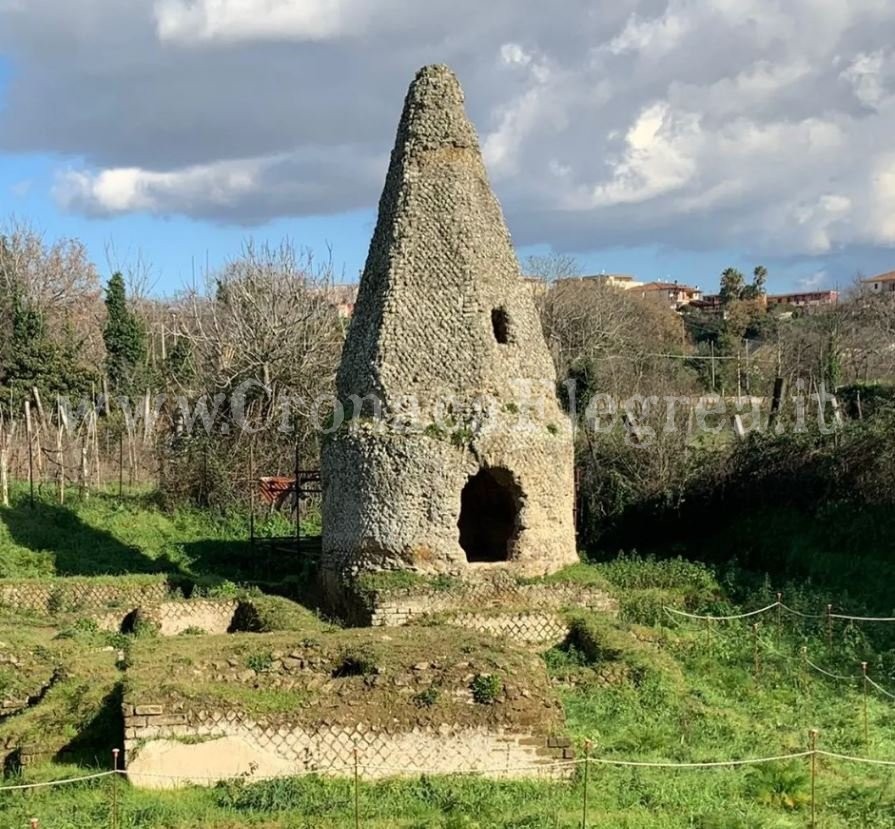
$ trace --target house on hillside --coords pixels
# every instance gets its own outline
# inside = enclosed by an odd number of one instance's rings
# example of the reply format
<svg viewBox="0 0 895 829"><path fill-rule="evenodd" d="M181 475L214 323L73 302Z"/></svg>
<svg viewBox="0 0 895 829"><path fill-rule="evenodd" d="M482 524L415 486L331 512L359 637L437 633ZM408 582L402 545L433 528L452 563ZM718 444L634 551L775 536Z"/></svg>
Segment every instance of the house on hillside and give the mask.
<svg viewBox="0 0 895 829"><path fill-rule="evenodd" d="M837 303L839 298L839 292L834 290L823 290L825 291L802 292L768 295L766 299L768 307L779 305L787 305L802 309L833 305Z"/></svg>
<svg viewBox="0 0 895 829"><path fill-rule="evenodd" d="M867 285L871 292L878 293L895 291L895 271L891 271L868 278L862 279L862 284Z"/></svg>
<svg viewBox="0 0 895 829"><path fill-rule="evenodd" d="M677 282L667 282L655 281L641 286L635 290L641 297L667 306L674 311L702 299L702 293L698 287L693 287Z"/></svg>

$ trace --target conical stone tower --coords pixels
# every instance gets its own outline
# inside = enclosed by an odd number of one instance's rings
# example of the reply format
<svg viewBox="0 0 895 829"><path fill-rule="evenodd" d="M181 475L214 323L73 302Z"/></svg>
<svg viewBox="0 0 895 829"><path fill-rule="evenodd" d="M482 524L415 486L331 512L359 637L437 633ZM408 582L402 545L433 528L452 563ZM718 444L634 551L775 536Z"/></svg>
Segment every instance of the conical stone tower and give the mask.
<svg viewBox="0 0 895 829"><path fill-rule="evenodd" d="M446 66L430 66L419 71L407 95L379 208L379 213L338 375L338 395L350 419L328 437L323 453L324 566L331 571L410 569L425 573L470 574L482 569L505 568L528 576L551 572L576 560L573 518L573 454L570 424L555 399L555 374L529 287L522 279L500 207L489 185L475 131L465 113L460 83Z"/></svg>

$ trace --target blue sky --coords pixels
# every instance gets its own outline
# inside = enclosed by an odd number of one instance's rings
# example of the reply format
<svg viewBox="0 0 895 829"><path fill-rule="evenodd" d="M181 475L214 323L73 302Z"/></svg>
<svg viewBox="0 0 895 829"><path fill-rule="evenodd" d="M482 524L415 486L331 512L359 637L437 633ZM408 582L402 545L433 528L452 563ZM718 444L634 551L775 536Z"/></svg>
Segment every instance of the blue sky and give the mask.
<svg viewBox="0 0 895 829"><path fill-rule="evenodd" d="M236 254L246 237L277 242L286 236L324 256L330 244L339 278L356 280L372 233L376 204L404 92L418 65L443 59L457 69L493 181L521 256L555 250L575 255L583 272L627 272L644 279L675 279L712 290L723 267L768 266L770 290L848 286L856 274L895 269L895 159L886 139L895 125L895 13L886 3L867 0L834 11L820 0L797 0L784 4L723 0L630 0L593 4L571 0L562 20L534 2L433 1L424 12L408 0L344 0L335 13L323 0L193 0L28 0L0 0L0 213L27 220L51 237L74 236L84 240L102 273L108 273L107 249L113 246L118 262L140 254L154 266L157 293L173 293L207 263L212 269ZM814 34L809 43L799 35L810 22Z"/></svg>

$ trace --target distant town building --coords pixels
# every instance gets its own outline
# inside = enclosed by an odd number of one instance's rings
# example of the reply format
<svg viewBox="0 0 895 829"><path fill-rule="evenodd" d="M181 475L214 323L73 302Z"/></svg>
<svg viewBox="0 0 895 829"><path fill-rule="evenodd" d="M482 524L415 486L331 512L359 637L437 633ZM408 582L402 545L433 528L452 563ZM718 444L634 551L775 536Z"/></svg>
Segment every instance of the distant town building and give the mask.
<svg viewBox="0 0 895 829"><path fill-rule="evenodd" d="M862 284L868 285L871 291L876 292L888 292L895 291L895 271L890 271L873 277L862 279Z"/></svg>
<svg viewBox="0 0 895 829"><path fill-rule="evenodd" d="M823 290L825 291L802 292L768 295L766 298L768 306L781 305L787 305L799 308L806 308L836 304L839 298L839 292L834 290Z"/></svg>
<svg viewBox="0 0 895 829"><path fill-rule="evenodd" d="M803 309L836 304L839 298L839 292L832 290L810 292L797 292L785 294L770 294L760 298L761 303L766 307L779 306L790 306ZM711 313L722 313L724 305L720 294L705 294L700 299L690 303L691 307Z"/></svg>
<svg viewBox="0 0 895 829"><path fill-rule="evenodd" d="M690 302L690 307L710 312L721 312L723 304L722 299L720 294L703 294L700 298Z"/></svg>
<svg viewBox="0 0 895 829"><path fill-rule="evenodd" d="M348 319L353 316L359 285L355 284L341 283L343 284L334 284L323 289L329 301L336 310L340 318Z"/></svg>
<svg viewBox="0 0 895 829"><path fill-rule="evenodd" d="M645 283L637 280L635 276L627 274L610 274L602 273L597 274L563 277L555 281L558 283L569 283L600 284L627 290L641 286ZM537 277L526 277L526 279L537 279Z"/></svg>
<svg viewBox="0 0 895 829"><path fill-rule="evenodd" d="M677 310L703 298L699 287L692 287L681 283L656 281L639 286L636 290L641 297L666 305L673 310Z"/></svg>

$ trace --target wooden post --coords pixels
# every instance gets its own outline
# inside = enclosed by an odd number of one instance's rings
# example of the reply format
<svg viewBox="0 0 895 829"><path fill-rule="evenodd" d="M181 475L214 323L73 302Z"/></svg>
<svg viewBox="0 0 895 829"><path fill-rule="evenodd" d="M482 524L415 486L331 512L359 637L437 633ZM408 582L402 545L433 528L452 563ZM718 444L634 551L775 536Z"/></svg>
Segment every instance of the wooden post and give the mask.
<svg viewBox="0 0 895 829"><path fill-rule="evenodd" d="M124 441L123 431L119 435L119 481L118 496L120 500L123 496L123 463Z"/></svg>
<svg viewBox="0 0 895 829"><path fill-rule="evenodd" d="M89 474L88 451L87 442L88 438L85 434L84 442L81 446L80 451L80 471L79 475L80 487L80 496L85 500L89 499L90 490L89 487Z"/></svg>
<svg viewBox="0 0 895 829"><path fill-rule="evenodd" d="M589 772L589 766L591 747L591 740L585 741L585 761L584 766L583 789L582 818L582 829L587 829L588 819L588 794Z"/></svg>
<svg viewBox="0 0 895 829"><path fill-rule="evenodd" d="M869 746L869 731L868 708L868 679L867 666L868 664L865 660L861 665L863 681L863 714L864 740L865 746Z"/></svg>
<svg viewBox="0 0 895 829"><path fill-rule="evenodd" d="M713 393L716 389L715 366L715 355L714 340L710 340L710 347L711 359L710 363L711 375L711 387Z"/></svg>
<svg viewBox="0 0 895 829"><path fill-rule="evenodd" d="M811 829L815 829L816 825L816 787L817 765L817 743L818 731L812 728L809 733L809 741L811 777L810 790L810 825Z"/></svg>
<svg viewBox="0 0 895 829"><path fill-rule="evenodd" d="M4 443L0 449L0 503L4 507L9 507L10 503L9 498L9 450L4 439Z"/></svg>
<svg viewBox="0 0 895 829"><path fill-rule="evenodd" d="M250 542L254 550L255 544L255 483L254 460L254 442L252 441L249 447L249 464L250 526Z"/></svg>
<svg viewBox="0 0 895 829"><path fill-rule="evenodd" d="M11 433L6 426L5 420L0 414L0 506L9 507L9 451L11 440Z"/></svg>
<svg viewBox="0 0 895 829"><path fill-rule="evenodd" d="M111 781L112 785L111 806L111 821L112 829L118 829L119 824L118 807L118 799L117 795L118 789L118 771L119 749L115 747L112 751L113 759L112 771L114 772Z"/></svg>
<svg viewBox="0 0 895 829"><path fill-rule="evenodd" d="M833 642L832 639L833 628L832 615L832 604L827 604L826 611L826 627L828 650L832 651Z"/></svg>
<svg viewBox="0 0 895 829"><path fill-rule="evenodd" d="M355 829L359 829L360 825L359 802L359 759L358 750L355 746L354 753L354 807Z"/></svg>
<svg viewBox="0 0 895 829"><path fill-rule="evenodd" d="M757 681L761 673L761 668L759 642L759 623L755 622L752 626L753 632L754 670L754 675Z"/></svg>
<svg viewBox="0 0 895 829"><path fill-rule="evenodd" d="M63 428L60 424L56 433L56 451L58 467L57 468L58 496L60 505L64 504L65 500L65 462L63 444Z"/></svg>
<svg viewBox="0 0 895 829"><path fill-rule="evenodd" d="M32 429L30 402L26 400L25 405L26 431L28 446L29 493L29 497L30 507L33 509L35 505L34 484L34 471L33 452Z"/></svg>
<svg viewBox="0 0 895 829"><path fill-rule="evenodd" d="M298 480L299 470L299 465L298 442L295 445L295 552L298 553L298 548L301 543L301 485Z"/></svg>
<svg viewBox="0 0 895 829"><path fill-rule="evenodd" d="M100 454L100 450L98 436L98 414L95 408L91 414L91 419L93 439L94 458L95 466L95 485L98 492L102 489L102 480Z"/></svg>

